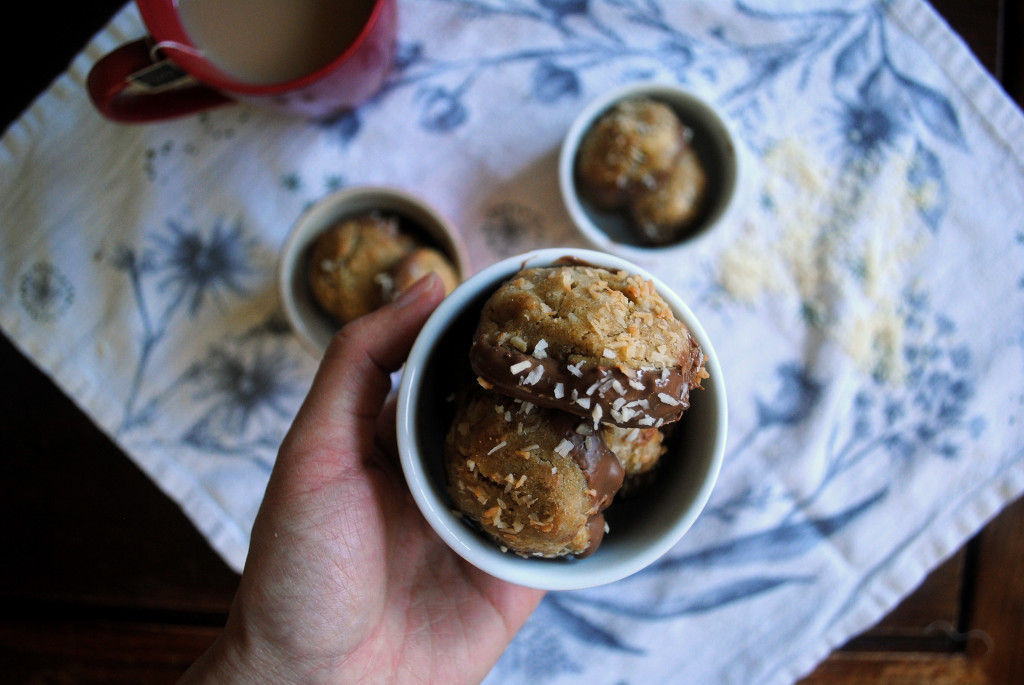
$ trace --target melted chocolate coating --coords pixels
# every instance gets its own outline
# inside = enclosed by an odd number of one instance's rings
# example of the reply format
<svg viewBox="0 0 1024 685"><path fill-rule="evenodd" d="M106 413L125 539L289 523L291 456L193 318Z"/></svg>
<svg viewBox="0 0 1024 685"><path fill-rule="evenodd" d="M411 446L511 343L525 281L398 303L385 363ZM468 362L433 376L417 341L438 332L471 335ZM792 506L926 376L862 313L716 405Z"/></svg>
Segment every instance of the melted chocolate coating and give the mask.
<svg viewBox="0 0 1024 685"><path fill-rule="evenodd" d="M703 365L703 352L691 337L689 363L679 368L663 369L634 369L631 376L619 368L584 362L574 366L580 375L570 372L568 362L552 358L539 359L514 349L492 345L481 336L474 340L470 353L470 363L475 373L489 383L500 393L579 416L624 427L643 427L658 426L679 420L689 405L689 391L693 385L699 386L698 374ZM531 367L514 374L510 369L528 361Z"/></svg>
<svg viewBox="0 0 1024 685"><path fill-rule="evenodd" d="M595 491L594 508L599 512L607 508L611 503L616 493L621 487L624 477L624 472L620 463L598 432L586 435L576 431L580 423L573 416L563 413L551 413L552 429L558 432L574 446L570 453L580 468L590 489Z"/></svg>

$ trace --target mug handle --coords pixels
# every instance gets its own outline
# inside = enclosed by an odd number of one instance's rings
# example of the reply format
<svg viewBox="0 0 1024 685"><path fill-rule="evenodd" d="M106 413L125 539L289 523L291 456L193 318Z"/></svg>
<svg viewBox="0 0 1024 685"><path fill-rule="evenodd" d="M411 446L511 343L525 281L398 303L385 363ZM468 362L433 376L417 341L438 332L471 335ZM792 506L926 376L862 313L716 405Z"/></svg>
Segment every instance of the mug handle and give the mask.
<svg viewBox="0 0 1024 685"><path fill-rule="evenodd" d="M94 105L105 117L120 123L145 123L191 114L233 102L229 97L199 82L168 60L158 61L154 56L152 42L148 37L119 46L94 64L87 77L87 90Z"/></svg>

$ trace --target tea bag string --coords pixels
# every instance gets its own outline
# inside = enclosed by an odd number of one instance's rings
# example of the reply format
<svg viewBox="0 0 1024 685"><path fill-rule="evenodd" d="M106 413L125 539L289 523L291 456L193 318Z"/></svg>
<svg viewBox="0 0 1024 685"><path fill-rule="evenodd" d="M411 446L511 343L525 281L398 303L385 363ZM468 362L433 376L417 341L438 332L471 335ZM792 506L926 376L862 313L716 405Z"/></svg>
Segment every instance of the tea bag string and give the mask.
<svg viewBox="0 0 1024 685"><path fill-rule="evenodd" d="M193 46L176 41L168 40L156 42L150 49L150 57L155 62L161 61L167 57L159 53L163 48L169 48L201 58L205 57L204 52Z"/></svg>

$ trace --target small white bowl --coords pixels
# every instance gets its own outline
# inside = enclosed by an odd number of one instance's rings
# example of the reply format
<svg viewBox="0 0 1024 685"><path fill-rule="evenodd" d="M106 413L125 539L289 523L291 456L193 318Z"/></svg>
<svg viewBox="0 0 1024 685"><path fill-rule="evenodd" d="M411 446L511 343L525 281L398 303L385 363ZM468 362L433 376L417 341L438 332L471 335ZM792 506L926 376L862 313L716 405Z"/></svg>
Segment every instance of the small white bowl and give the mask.
<svg viewBox="0 0 1024 685"><path fill-rule="evenodd" d="M719 472L726 443L727 420L725 386L718 359L705 331L690 309L656 277L634 264L609 254L571 248L550 248L504 259L469 278L441 303L420 332L405 366L398 396L397 432L401 464L414 499L431 526L454 551L483 571L512 583L547 590L583 589L617 581L644 568L669 551L691 526L707 502ZM566 258L614 270L622 269L649 278L704 350L709 378L691 394L691 405L675 430L658 479L643 496L616 501L604 512L610 529L599 548L586 559L529 559L501 552L497 544L471 527L454 511L447 491L442 449L454 409L449 397L464 383L474 378L469 366L469 346L484 302L499 285L523 268L556 265Z"/></svg>
<svg viewBox="0 0 1024 685"><path fill-rule="evenodd" d="M338 322L319 307L313 299L307 280L309 252L312 244L319 235L345 218L376 210L386 214L398 215L423 232L421 238L447 255L455 268L461 282L471 271L466 249L455 227L436 210L420 199L400 190L385 187L363 186L343 189L324 197L303 213L295 223L282 248L278 268L278 288L286 318L308 351L319 359L339 326Z"/></svg>
<svg viewBox="0 0 1024 685"><path fill-rule="evenodd" d="M644 262L663 257L707 234L727 218L736 201L742 173L739 150L735 136L726 121L711 104L681 87L657 82L638 82L607 92L587 105L572 123L563 141L559 159L559 183L564 204L575 225L593 246L638 261ZM677 242L660 246L645 245L633 235L624 214L599 211L579 197L575 175L575 162L581 140L595 122L618 101L638 97L645 97L670 105L682 123L694 131L693 143L708 176L707 206L698 222Z"/></svg>

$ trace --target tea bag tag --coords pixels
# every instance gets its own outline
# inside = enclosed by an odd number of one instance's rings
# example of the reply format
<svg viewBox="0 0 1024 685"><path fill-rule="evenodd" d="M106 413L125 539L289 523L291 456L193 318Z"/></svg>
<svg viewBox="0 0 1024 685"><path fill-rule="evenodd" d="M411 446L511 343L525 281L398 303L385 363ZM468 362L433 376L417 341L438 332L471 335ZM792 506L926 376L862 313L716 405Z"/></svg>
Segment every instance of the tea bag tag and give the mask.
<svg viewBox="0 0 1024 685"><path fill-rule="evenodd" d="M132 74L128 78L129 83L125 91L129 92L152 94L194 85L199 82L169 59L165 59Z"/></svg>

